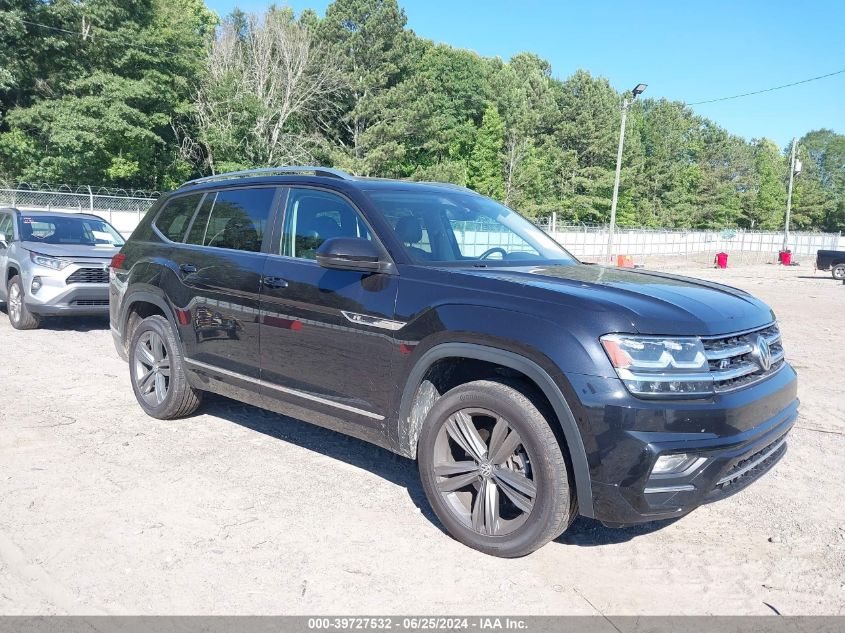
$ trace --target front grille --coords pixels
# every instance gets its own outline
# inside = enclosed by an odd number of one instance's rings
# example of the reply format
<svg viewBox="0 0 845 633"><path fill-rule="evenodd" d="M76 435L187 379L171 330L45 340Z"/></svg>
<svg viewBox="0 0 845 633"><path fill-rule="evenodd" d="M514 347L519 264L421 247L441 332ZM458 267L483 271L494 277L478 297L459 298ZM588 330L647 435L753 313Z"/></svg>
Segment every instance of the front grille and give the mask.
<svg viewBox="0 0 845 633"><path fill-rule="evenodd" d="M107 269L99 268L80 268L69 276L67 277L66 282L68 284L79 283L90 283L105 284L109 282L109 274Z"/></svg>
<svg viewBox="0 0 845 633"><path fill-rule="evenodd" d="M73 302L74 305L81 306L109 306L109 302L108 298L103 300L77 300Z"/></svg>
<svg viewBox="0 0 845 633"><path fill-rule="evenodd" d="M703 342L708 363L716 392L728 392L761 381L779 370L784 363L784 351L782 345L780 332L776 323L772 325L750 332L722 337L704 338ZM758 337L762 337L768 346L771 354L770 368L764 369L758 344Z"/></svg>

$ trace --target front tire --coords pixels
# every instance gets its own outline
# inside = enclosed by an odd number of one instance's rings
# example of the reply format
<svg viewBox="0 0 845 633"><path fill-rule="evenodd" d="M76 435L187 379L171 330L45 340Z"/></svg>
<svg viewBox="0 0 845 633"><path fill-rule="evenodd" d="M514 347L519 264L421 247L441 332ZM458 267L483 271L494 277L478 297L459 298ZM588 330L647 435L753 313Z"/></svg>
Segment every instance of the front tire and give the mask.
<svg viewBox="0 0 845 633"><path fill-rule="evenodd" d="M142 320L133 332L129 349L129 364L132 387L139 404L146 413L152 417L165 420L180 418L191 414L201 405L202 391L196 390L189 384L184 369L184 358L171 324L163 316L155 315Z"/></svg>
<svg viewBox="0 0 845 633"><path fill-rule="evenodd" d="M845 264L837 264L831 269L831 273L833 278L840 281L845 280Z"/></svg>
<svg viewBox="0 0 845 633"><path fill-rule="evenodd" d="M571 487L564 452L548 421L526 395L509 385L489 380L482 380L461 385L444 394L433 406L421 430L418 447L418 463L423 487L434 511L447 530L460 542L485 553L501 557L517 557L529 554L565 531L576 516L575 494Z"/></svg>
<svg viewBox="0 0 845 633"><path fill-rule="evenodd" d="M36 315L30 312L26 305L24 289L20 276L15 275L9 282L7 288L7 312L11 324L15 329L22 330L26 330L37 329L40 324L40 318Z"/></svg>

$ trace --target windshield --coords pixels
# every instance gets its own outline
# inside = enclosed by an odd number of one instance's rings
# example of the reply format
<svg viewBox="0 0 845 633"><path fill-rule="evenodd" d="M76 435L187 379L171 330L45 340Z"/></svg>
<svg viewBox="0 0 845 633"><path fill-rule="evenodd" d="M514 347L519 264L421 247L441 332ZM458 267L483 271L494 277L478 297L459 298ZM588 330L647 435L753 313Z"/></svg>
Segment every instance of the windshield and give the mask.
<svg viewBox="0 0 845 633"><path fill-rule="evenodd" d="M121 247L124 243L124 239L112 226L100 218L48 215L22 215L20 219L20 233L22 241L38 242L46 244Z"/></svg>
<svg viewBox="0 0 845 633"><path fill-rule="evenodd" d="M496 264L507 265L546 263L577 263L576 259L540 229L512 210L490 199L469 193L453 192L370 191L366 194L384 216L409 255L416 262Z"/></svg>

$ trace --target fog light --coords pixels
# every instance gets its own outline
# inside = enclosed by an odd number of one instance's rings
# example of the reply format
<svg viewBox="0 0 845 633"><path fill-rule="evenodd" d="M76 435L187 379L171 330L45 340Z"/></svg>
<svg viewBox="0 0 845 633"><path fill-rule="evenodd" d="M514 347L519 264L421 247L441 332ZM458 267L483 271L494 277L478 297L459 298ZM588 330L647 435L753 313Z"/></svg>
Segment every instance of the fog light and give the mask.
<svg viewBox="0 0 845 633"><path fill-rule="evenodd" d="M651 474L661 475L682 473L698 466L705 461L705 458L683 453L676 454L661 455L656 461Z"/></svg>
<svg viewBox="0 0 845 633"><path fill-rule="evenodd" d="M31 291L33 294L37 293L40 289L42 285L42 283L40 277L36 276L32 278L31 287Z"/></svg>

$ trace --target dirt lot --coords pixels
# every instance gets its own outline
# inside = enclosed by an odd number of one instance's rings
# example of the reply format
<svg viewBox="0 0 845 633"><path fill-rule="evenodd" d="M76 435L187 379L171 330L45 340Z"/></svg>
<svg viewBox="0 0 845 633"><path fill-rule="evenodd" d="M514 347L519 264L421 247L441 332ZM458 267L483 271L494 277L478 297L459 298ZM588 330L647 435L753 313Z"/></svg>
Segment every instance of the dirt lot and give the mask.
<svg viewBox="0 0 845 633"><path fill-rule="evenodd" d="M527 558L508 561L480 555L445 536L426 504L413 463L356 440L220 398L210 399L193 419L167 423L145 417L133 399L126 365L116 357L106 323L96 320L54 322L37 331L15 332L0 315L0 614L377 613L654 614L845 614L845 397L837 366L842 360L845 287L811 268L760 265L719 271L701 267L684 273L727 282L755 293L777 309L786 341L788 357L800 374L801 415L781 465L743 493L674 522L616 531L581 519L564 536Z"/></svg>

